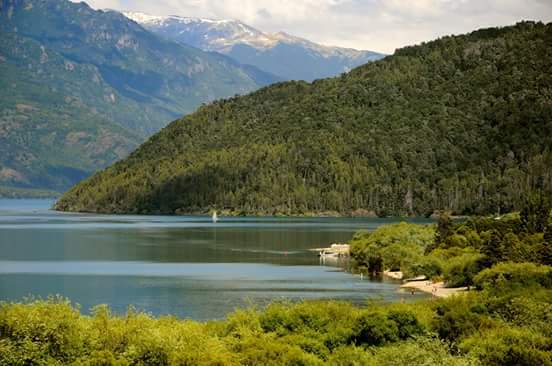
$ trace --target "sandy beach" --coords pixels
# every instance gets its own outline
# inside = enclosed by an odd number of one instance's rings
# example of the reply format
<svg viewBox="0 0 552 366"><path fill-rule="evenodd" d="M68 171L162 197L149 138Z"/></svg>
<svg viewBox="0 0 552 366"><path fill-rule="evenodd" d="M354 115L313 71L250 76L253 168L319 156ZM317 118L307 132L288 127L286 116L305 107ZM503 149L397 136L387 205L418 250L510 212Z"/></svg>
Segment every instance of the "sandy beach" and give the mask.
<svg viewBox="0 0 552 366"><path fill-rule="evenodd" d="M422 291L428 293L433 294L435 297L442 298L448 297L455 294L464 292L468 290L468 287L450 288L446 288L444 282L431 283L431 281L427 281L413 281L404 283L400 287L403 289L414 289L418 291Z"/></svg>

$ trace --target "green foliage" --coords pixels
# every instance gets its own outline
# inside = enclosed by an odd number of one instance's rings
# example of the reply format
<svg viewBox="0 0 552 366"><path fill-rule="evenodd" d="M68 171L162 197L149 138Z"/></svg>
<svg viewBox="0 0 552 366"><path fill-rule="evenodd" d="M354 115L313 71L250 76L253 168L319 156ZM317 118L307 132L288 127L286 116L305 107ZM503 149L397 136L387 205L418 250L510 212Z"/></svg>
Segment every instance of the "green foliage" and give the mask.
<svg viewBox="0 0 552 366"><path fill-rule="evenodd" d="M65 362L72 360L83 351L83 332L85 328L79 320L80 316L79 310L73 307L66 299L53 298L46 302L36 302L31 306L20 304L9 305L5 304L0 305L0 332L1 338L0 349L5 351L0 353L0 364L33 364L50 363L54 360Z"/></svg>
<svg viewBox="0 0 552 366"><path fill-rule="evenodd" d="M491 305L497 296L488 297L482 293L432 303L383 305L373 304L364 309L337 302L307 302L293 305L280 303L271 305L265 310L240 310L222 321L202 323L166 317L155 319L131 309L123 316L113 315L106 306L98 306L90 316L83 316L67 300L55 299L17 304L1 304L0 309L0 363L8 365L29 364L137 365L375 365L550 365L552 333L550 329L550 298L545 302L518 294L495 309ZM345 328L349 335L341 338L340 344L329 347L327 340L339 338ZM431 323L422 324L426 317L433 317ZM436 334L451 344L440 340L431 334Z"/></svg>
<svg viewBox="0 0 552 366"><path fill-rule="evenodd" d="M414 337L421 334L425 331L424 330L413 312L405 310L391 310L388 315L388 319L396 323L398 330L398 339L405 340Z"/></svg>
<svg viewBox="0 0 552 366"><path fill-rule="evenodd" d="M399 341L397 324L393 321L378 313L368 313L360 317L357 322L355 333L353 337L354 340L357 345L361 345L378 346L387 343Z"/></svg>
<svg viewBox="0 0 552 366"><path fill-rule="evenodd" d="M474 277L483 269L483 265L482 261L484 256L478 253L474 254L470 253L454 257L445 264L444 273L444 278L448 286L453 287L469 286L473 285Z"/></svg>
<svg viewBox="0 0 552 366"><path fill-rule="evenodd" d="M433 227L415 224L411 224L404 222L398 224L381 226L375 231L357 235L351 242L351 253L358 265L366 267L371 272L379 272L390 269L397 270L408 271L410 267L417 263L423 255L425 248L433 242L435 232Z"/></svg>
<svg viewBox="0 0 552 366"><path fill-rule="evenodd" d="M542 196L530 196L530 197L523 208L520 213L520 220L522 229L528 233L544 232L548 219L548 214L550 210L550 204L549 200Z"/></svg>
<svg viewBox="0 0 552 366"><path fill-rule="evenodd" d="M423 256L416 262L410 265L406 273L408 277L418 276L422 275L427 277L428 279L441 278L445 264L442 260L434 256Z"/></svg>
<svg viewBox="0 0 552 366"><path fill-rule="evenodd" d="M214 208L236 214L287 214L372 212L379 215L430 214L439 208L459 214L503 212L522 209L528 194L552 195L552 184L549 178L552 165L552 113L549 92L552 78L547 71L552 68L551 24L524 22L511 27L481 30L467 35L450 37L397 51L393 56L360 67L340 77L316 81L279 83L246 96L217 101L172 124L150 139L129 157L76 186L64 195L56 207L60 210L123 213L199 213Z"/></svg>
<svg viewBox="0 0 552 366"><path fill-rule="evenodd" d="M479 298L475 296L466 296L464 297L456 297L450 300L443 301L437 305L434 318L432 323L432 327L437 333L441 339L453 342L482 329L490 328L494 326L495 321L487 316L487 308L486 304L480 302Z"/></svg>
<svg viewBox="0 0 552 366"><path fill-rule="evenodd" d="M478 288L501 291L523 287L536 287L541 286L548 289L552 288L552 268L549 266L539 265L532 263L520 263L504 262L496 265L491 268L485 269L475 276L474 281Z"/></svg>
<svg viewBox="0 0 552 366"><path fill-rule="evenodd" d="M552 365L552 348L550 345L550 339L527 328L505 327L500 327L475 334L463 341L460 346L462 350L480 359L484 365L495 366L531 366L538 365L547 366Z"/></svg>
<svg viewBox="0 0 552 366"><path fill-rule="evenodd" d="M452 366L476 366L481 364L476 357L470 356L462 356L454 355L450 348L447 344L435 339L423 338L417 338L416 340L380 348L373 350L374 356L368 365L381 366L417 366L421 365L428 366L439 366L443 365Z"/></svg>
<svg viewBox="0 0 552 366"><path fill-rule="evenodd" d="M445 242L452 233L452 222L449 214L445 212L441 212L439 215L434 245L426 247L426 252L430 252L432 250L441 243Z"/></svg>

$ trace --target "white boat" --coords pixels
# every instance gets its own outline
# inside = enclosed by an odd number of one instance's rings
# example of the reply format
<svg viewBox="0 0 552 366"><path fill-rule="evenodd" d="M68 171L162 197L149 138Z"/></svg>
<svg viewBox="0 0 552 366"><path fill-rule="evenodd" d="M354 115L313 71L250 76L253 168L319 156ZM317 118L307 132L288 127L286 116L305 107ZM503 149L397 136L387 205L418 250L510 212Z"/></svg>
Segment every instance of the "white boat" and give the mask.
<svg viewBox="0 0 552 366"><path fill-rule="evenodd" d="M215 224L218 220L217 214L216 211L214 211L212 217L213 224L214 222Z"/></svg>

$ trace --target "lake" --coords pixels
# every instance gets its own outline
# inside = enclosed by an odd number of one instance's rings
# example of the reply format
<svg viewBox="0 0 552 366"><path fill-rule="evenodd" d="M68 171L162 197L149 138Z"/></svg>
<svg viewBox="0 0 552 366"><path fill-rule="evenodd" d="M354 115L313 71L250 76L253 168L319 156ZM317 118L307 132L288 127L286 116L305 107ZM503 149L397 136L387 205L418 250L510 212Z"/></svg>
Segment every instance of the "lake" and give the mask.
<svg viewBox="0 0 552 366"><path fill-rule="evenodd" d="M97 304L108 304L116 313L124 313L129 305L156 315L170 314L198 320L219 319L237 308L253 305L262 306L276 300L330 299L347 300L359 305L371 300L393 301L418 299L428 296L423 294L407 295L398 292L398 283L391 280L368 280L349 273L338 263L322 262L310 249L348 241L357 230L373 230L381 225L400 221L396 219L353 218L313 218L219 217L220 221L214 225L209 217L111 215L61 213L49 210L54 200L0 200L0 301L17 301L29 296L42 297L58 294L80 304L84 314ZM430 221L419 219L408 219L413 222L426 223Z"/></svg>

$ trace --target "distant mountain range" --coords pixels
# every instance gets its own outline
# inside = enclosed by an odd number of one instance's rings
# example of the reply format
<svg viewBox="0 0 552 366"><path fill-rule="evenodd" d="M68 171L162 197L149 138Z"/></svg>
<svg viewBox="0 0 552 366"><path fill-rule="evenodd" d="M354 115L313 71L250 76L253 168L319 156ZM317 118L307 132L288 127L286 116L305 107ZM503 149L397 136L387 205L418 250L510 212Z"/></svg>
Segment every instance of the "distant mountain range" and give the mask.
<svg viewBox="0 0 552 366"><path fill-rule="evenodd" d="M154 34L118 12L94 10L84 3L75 3L64 0L0 0L0 187L29 188L43 188L60 191L65 189L95 171L125 156L147 137L178 117L193 111L201 104L220 98L248 92L281 79L249 65L243 66L229 57L167 40Z"/></svg>
<svg viewBox="0 0 552 366"><path fill-rule="evenodd" d="M155 16L137 12L124 12L123 14L155 33L169 39L205 50L218 52L231 57L241 64L253 65L265 71L287 80L302 80L311 81L316 79L334 76L347 71L362 64L382 58L383 54L370 51L362 51L346 48L323 46L307 40L284 33L265 33L248 25L236 20L218 20L172 16Z"/></svg>

